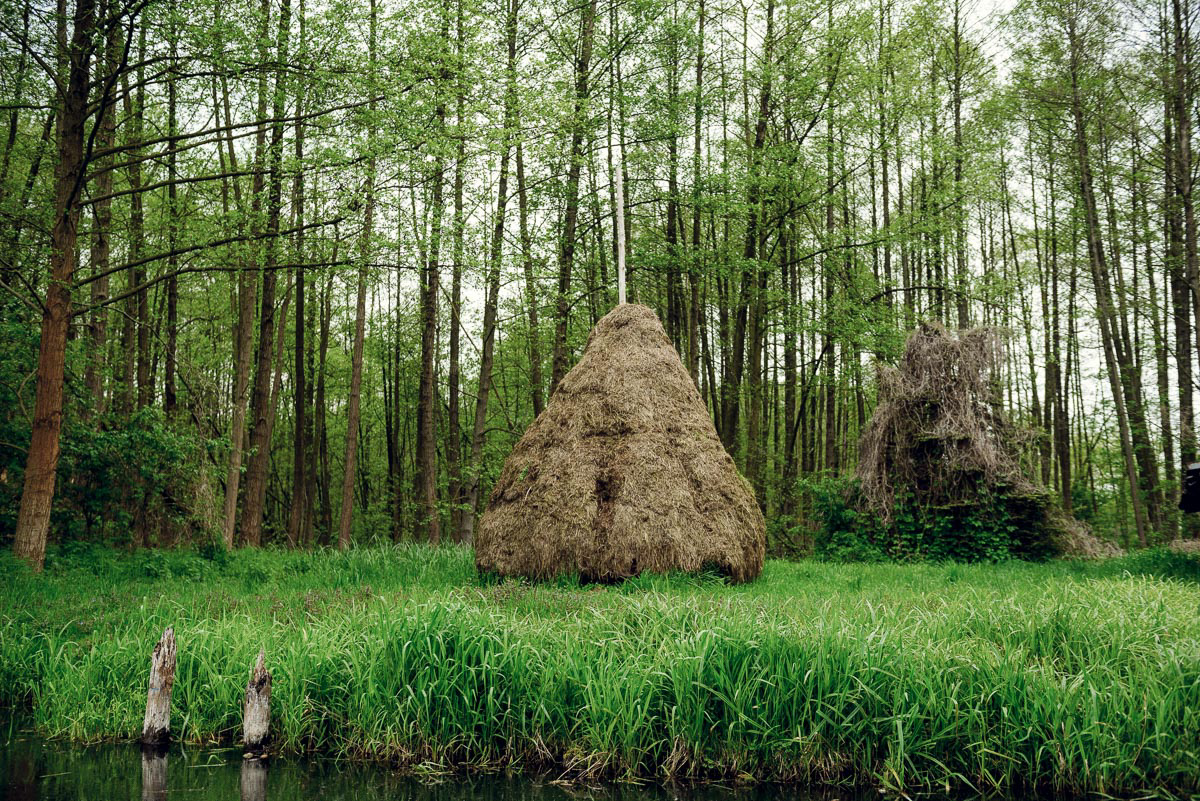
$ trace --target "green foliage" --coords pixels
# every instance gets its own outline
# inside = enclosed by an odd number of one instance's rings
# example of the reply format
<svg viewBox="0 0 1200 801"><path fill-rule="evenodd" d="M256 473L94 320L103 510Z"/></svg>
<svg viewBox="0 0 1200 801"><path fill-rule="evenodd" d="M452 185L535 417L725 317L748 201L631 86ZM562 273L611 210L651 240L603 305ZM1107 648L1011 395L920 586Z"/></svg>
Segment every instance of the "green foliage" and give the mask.
<svg viewBox="0 0 1200 801"><path fill-rule="evenodd" d="M33 374L37 347L36 329L28 318L28 312L9 296L0 297L0 544L8 542L15 526L30 433L29 411L32 407L32 382L27 379Z"/></svg>
<svg viewBox="0 0 1200 801"><path fill-rule="evenodd" d="M1200 787L1200 619L1196 614L1196 560L1159 551L1107 563L853 565L769 562L759 582L733 587L708 577L655 576L616 586L483 581L475 575L469 549L408 546L338 552L238 551L223 559L201 549L124 554L84 545L55 549L46 574L37 577L6 553L0 561L0 704L28 704L46 734L93 740L134 736L141 722L147 654L165 626L174 625L180 646L173 715L178 735L188 741L230 740L236 736L247 669L262 646L274 675L273 726L280 749L388 759L404 765L553 767L556 775L591 777L744 778L863 783L896 790L1053 791L1126 795L1143 791L1195 793ZM1190 572L1187 581L1151 576Z"/></svg>
<svg viewBox="0 0 1200 801"><path fill-rule="evenodd" d="M1200 584L1200 553L1186 553L1162 547L1137 551L1121 558L1109 560L1103 564L1106 574L1116 576L1151 576Z"/></svg>
<svg viewBox="0 0 1200 801"><path fill-rule="evenodd" d="M811 495L819 527L814 545L817 557L834 561L920 561L997 562L1012 558L1042 560L1055 555L1052 517L1047 521L1048 495L1016 496L982 488L976 503L934 506L918 504L910 495L902 498L897 504L890 524L871 513L862 499L856 479L840 477L805 482L804 489Z"/></svg>
<svg viewBox="0 0 1200 801"><path fill-rule="evenodd" d="M180 538L206 540L210 535L197 508L213 499L196 497L206 469L205 444L189 429L171 427L157 408L147 407L136 412L126 420L112 419L106 427L81 423L69 425L64 432L53 525L64 541L79 540L128 545L139 531L145 539L172 542Z"/></svg>
<svg viewBox="0 0 1200 801"><path fill-rule="evenodd" d="M868 511L862 511L862 506L857 502L858 486L854 479L847 477L832 477L802 482L800 489L811 495L818 528L814 541L814 553L819 558L833 561L856 562L876 562L885 560L889 557L881 545L884 531L882 521Z"/></svg>

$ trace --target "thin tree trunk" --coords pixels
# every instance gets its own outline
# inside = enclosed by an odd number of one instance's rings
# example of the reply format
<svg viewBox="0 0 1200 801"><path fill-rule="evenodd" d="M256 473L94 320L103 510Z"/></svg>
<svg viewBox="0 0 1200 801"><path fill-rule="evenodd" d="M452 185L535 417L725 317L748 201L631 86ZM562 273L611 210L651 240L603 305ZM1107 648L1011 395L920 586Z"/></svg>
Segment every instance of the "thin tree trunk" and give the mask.
<svg viewBox="0 0 1200 801"><path fill-rule="evenodd" d="M513 139L517 130L517 83L516 50L520 0L510 0L509 11L506 23L507 67L507 87L505 97L505 133L499 170L496 214L489 256L488 274L483 324L483 338L474 422L472 434L470 471L464 493L463 507L456 539L461 544L472 542L475 515L478 507L480 477L493 366L496 323L500 286L500 268L503 249L505 214L508 191L509 162Z"/></svg>
<svg viewBox="0 0 1200 801"><path fill-rule="evenodd" d="M104 381L107 358L108 301L110 289L109 269L110 265L112 216L112 194L114 181L113 160L111 155L98 159L94 193L99 199L93 204L94 228L90 259L93 270L98 277L91 285L92 309L89 327L91 351L84 380L92 396L92 414L102 414L106 406ZM103 151L113 147L116 140L116 108L112 98L102 96L97 111L96 149ZM104 60L98 60L97 83L102 87L108 82L115 83L121 48L120 27L113 24L109 31ZM16 130L17 112L14 108L10 117L12 125L0 175L0 193L8 172L8 160ZM23 50L18 72L18 98L25 56ZM27 27L30 6L25 5L25 22Z"/></svg>
<svg viewBox="0 0 1200 801"><path fill-rule="evenodd" d="M231 432L231 443L225 493L223 537L226 548L232 548L235 540L238 498L244 452L245 432L251 361L253 357L255 310L258 300L258 282L252 262L244 257L239 275L237 324L235 330L235 370ZM251 196L251 219L257 220L263 196L263 167L266 157L267 74L265 70L260 74L257 90L257 118L259 122L255 135L254 172ZM266 62L266 41L269 28L269 6L265 2L260 9L259 34L259 56L261 61ZM236 152L230 131L226 143L231 170L237 171ZM224 106L227 125L232 125L229 88L224 85ZM236 197L239 193L237 179L233 183Z"/></svg>
<svg viewBox="0 0 1200 801"><path fill-rule="evenodd" d="M364 219L360 245L360 256L356 290L355 323L352 350L352 370L347 415L347 425L338 540L338 547L344 551L351 545L354 485L356 477L358 436L361 419L360 409L366 308L366 289L373 247L372 243L375 209L376 140L375 101L369 103L368 155L364 192ZM375 92L378 13L376 0L370 0L370 24L369 55L372 97Z"/></svg>
<svg viewBox="0 0 1200 801"><path fill-rule="evenodd" d="M247 464L245 493L242 520L242 537L246 544L257 547L261 542L273 423L271 411L272 370L274 354L277 270L282 192L282 166L284 123L285 73L282 66L288 63L288 45L290 29L290 0L281 0L277 39L277 64L274 91L268 173L265 258L263 262L257 359L251 402L251 453ZM264 16L269 13L269 8L263 7Z"/></svg>
<svg viewBox="0 0 1200 801"><path fill-rule="evenodd" d="M314 411L314 435L317 454L317 494L319 502L317 527L320 544L328 546L332 533L331 478L326 407L326 370L332 315L332 270L327 274L320 300L319 320L317 380L313 407ZM339 241L335 232L333 262L337 261Z"/></svg>
<svg viewBox="0 0 1200 801"><path fill-rule="evenodd" d="M463 259L465 247L464 172L466 168L466 99L461 71L456 77L456 102L455 119L457 139L453 185L454 198L452 270L448 373L447 377L448 405L446 451L447 471L449 475L448 496L451 502L450 519L450 530L457 537L462 516L461 413L461 377L460 354ZM456 31L456 59L462 64L464 42L462 0L457 0L455 17Z"/></svg>
<svg viewBox="0 0 1200 801"><path fill-rule="evenodd" d="M421 511L416 521L416 536L434 545L440 544L440 523L437 505L437 457L435 415L436 391L435 361L440 275L440 253L444 196L445 164L440 153L435 156L429 212L431 216L428 253L423 270L421 297L422 334L421 341L421 366L418 404L416 488ZM446 61L448 54L443 53L438 88L439 98L435 113L435 136L446 136L446 106L442 97L451 77ZM449 4L440 11L443 15L441 38L444 48L449 39Z"/></svg>
<svg viewBox="0 0 1200 801"><path fill-rule="evenodd" d="M293 441L292 499L287 532L289 546L295 548L303 543L311 515L311 500L308 476L309 444L308 438L305 321L306 292L304 263L305 257L304 225L305 217L305 192L304 169L297 169L293 182L292 201L297 231L295 245L295 272L296 302L293 355L293 416L294 420ZM295 157L298 164L304 164L304 123L297 122L295 130ZM304 0L299 0L299 40L303 64L303 49L306 45L306 20ZM302 117L305 95L301 83L297 91L296 117Z"/></svg>
<svg viewBox="0 0 1200 801"><path fill-rule="evenodd" d="M567 371L568 350L567 337L570 310L569 297L575 250L579 207L579 187L583 158L583 147L586 125L585 117L590 96L589 81L593 48L597 0L588 0L583 7L578 55L575 66L575 86L573 111L570 123L570 144L563 229L558 258L558 281L555 314L555 331L550 389L552 393Z"/></svg>
<svg viewBox="0 0 1200 801"><path fill-rule="evenodd" d="M964 186L964 147L962 131L963 67L963 54L962 5L961 0L955 0L953 4L953 17L952 38L953 52L952 95L954 151L954 185L955 193L952 205L954 218L956 297L957 320L959 328L966 328L969 324L967 246ZM1016 264L1016 251L1012 256Z"/></svg>
<svg viewBox="0 0 1200 801"><path fill-rule="evenodd" d="M518 132L516 144L516 173L518 188L518 209L521 258L524 273L527 316L528 322L528 342L530 365L530 389L534 418L541 414L543 404L543 384L538 305L538 295L534 272L532 245L528 222L529 212L523 153L523 140ZM515 128L520 128L519 108L515 112Z"/></svg>
<svg viewBox="0 0 1200 801"><path fill-rule="evenodd" d="M1097 312L1107 372L1117 417L1119 433L1134 516L1135 528L1139 543L1144 546L1147 542L1147 522L1140 492L1138 472L1123 389L1121 385L1121 372L1125 367L1118 362L1115 311L1112 300L1106 253L1102 241L1100 224L1094 192L1078 72L1081 56L1074 18L1067 21L1071 49L1070 60L1071 106L1081 199L1085 216L1086 233L1096 297Z"/></svg>
<svg viewBox="0 0 1200 801"><path fill-rule="evenodd" d="M177 3L172 0L169 10L168 34L170 57L167 83L168 105L168 171L167 204L168 230L167 241L168 253L167 266L168 276L166 290L167 319L166 323L167 337L164 370L164 390L163 405L166 416L170 419L175 415L178 403L176 374L177 370L178 328L178 277L179 257L177 250L180 216L177 187L178 171L177 142L176 137L178 132L176 62L178 58L178 33L176 29Z"/></svg>
<svg viewBox="0 0 1200 801"><path fill-rule="evenodd" d="M701 191L702 145L705 29L705 0L699 0L697 16L697 31L693 136L693 176L691 261L689 272L690 301L689 308L687 361L689 372L699 388L701 380L700 365L701 287L703 272L701 210Z"/></svg>

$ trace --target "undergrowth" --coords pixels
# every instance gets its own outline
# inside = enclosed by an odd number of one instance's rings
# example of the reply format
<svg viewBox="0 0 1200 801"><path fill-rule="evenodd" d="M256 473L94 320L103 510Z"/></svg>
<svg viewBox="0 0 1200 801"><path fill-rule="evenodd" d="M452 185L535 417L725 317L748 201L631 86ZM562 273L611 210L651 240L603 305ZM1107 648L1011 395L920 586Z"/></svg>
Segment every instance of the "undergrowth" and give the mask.
<svg viewBox="0 0 1200 801"><path fill-rule="evenodd" d="M141 725L149 652L165 625L174 625L180 647L172 720L177 737L200 742L232 741L237 735L241 698L254 655L263 646L274 677L273 722L276 748L466 769L524 768L583 778L774 780L872 785L887 789L1041 790L1079 793L1196 792L1200 780L1200 560L1172 552L1152 551L1099 563L888 565L769 562L760 581L733 588L714 576L645 576L614 586L484 580L476 576L468 550L408 546L339 552L58 550L38 577L5 554L0 565L0 704L27 706L44 733L87 741L134 737Z"/></svg>

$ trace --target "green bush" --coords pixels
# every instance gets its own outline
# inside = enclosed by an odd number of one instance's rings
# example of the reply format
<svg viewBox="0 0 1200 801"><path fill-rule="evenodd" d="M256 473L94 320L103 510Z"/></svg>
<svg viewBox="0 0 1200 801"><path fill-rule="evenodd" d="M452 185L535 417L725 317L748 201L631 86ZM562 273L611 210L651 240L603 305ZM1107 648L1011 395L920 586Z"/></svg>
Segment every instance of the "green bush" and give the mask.
<svg viewBox="0 0 1200 801"><path fill-rule="evenodd" d="M981 488L976 503L935 506L918 504L911 496L905 496L898 501L889 524L866 508L856 479L838 477L809 482L806 487L812 498L819 526L815 541L815 553L819 558L835 561L922 561L995 562L1013 558L1040 560L1055 555L1052 535L1046 528L1048 497L1010 494Z"/></svg>
<svg viewBox="0 0 1200 801"><path fill-rule="evenodd" d="M833 477L803 482L801 490L811 495L815 514L819 524L814 540L814 553L818 558L830 561L852 561L875 562L887 560L888 555L881 545L884 539L884 525L878 517L863 509L857 479Z"/></svg>
<svg viewBox="0 0 1200 801"><path fill-rule="evenodd" d="M211 536L197 511L200 505L195 495L208 465L204 451L206 444L195 436L170 426L159 409L147 407L134 413L127 421L108 421L111 425L70 424L64 432L53 521L55 530L64 542L75 540L121 545L133 544L135 537L146 543L172 544L178 541L206 541Z"/></svg>
<svg viewBox="0 0 1200 801"><path fill-rule="evenodd" d="M1191 583L1200 583L1200 554L1188 553L1160 547L1135 552L1121 558L1110 560L1103 565L1108 574L1118 576L1145 576L1183 581Z"/></svg>

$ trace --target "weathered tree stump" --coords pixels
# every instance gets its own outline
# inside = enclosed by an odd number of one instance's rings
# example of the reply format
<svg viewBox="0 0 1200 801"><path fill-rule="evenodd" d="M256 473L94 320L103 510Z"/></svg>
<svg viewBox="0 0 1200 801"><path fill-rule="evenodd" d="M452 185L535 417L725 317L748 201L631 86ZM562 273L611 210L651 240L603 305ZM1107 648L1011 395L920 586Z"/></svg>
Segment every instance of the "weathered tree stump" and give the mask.
<svg viewBox="0 0 1200 801"><path fill-rule="evenodd" d="M141 741L144 746L163 746L170 742L170 714L171 698L176 670L176 643L173 628L168 627L153 649L148 694Z"/></svg>
<svg viewBox="0 0 1200 801"><path fill-rule="evenodd" d="M240 775L240 801L265 801L267 785L267 764L260 760L243 760Z"/></svg>
<svg viewBox="0 0 1200 801"><path fill-rule="evenodd" d="M157 750L149 749L142 752L142 786L141 797L142 801L165 801L167 797L167 755L165 750Z"/></svg>
<svg viewBox="0 0 1200 801"><path fill-rule="evenodd" d="M271 674L265 667L265 651L260 649L256 662L252 671L245 695L243 729L244 743L247 750L246 757L262 757L269 737L271 681Z"/></svg>

